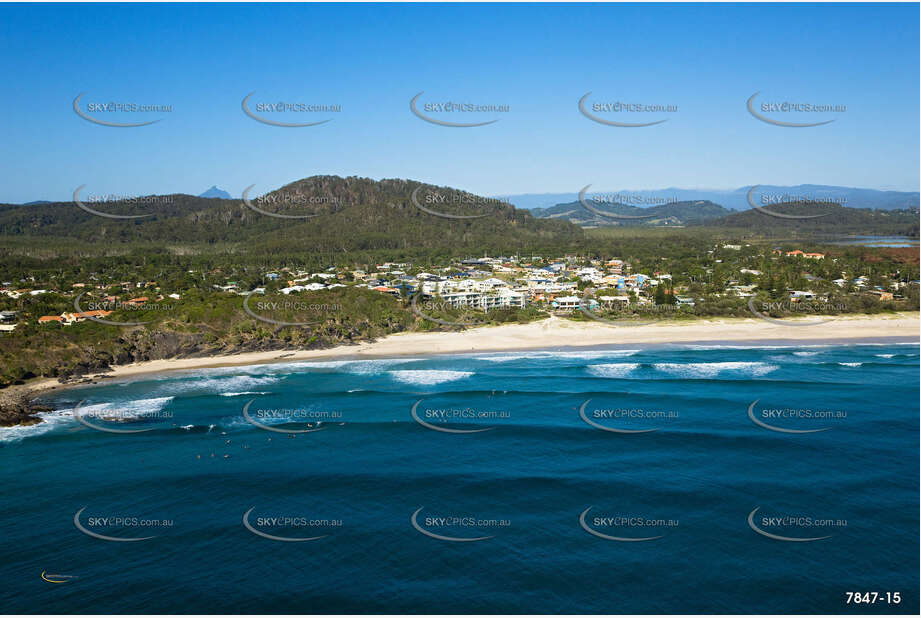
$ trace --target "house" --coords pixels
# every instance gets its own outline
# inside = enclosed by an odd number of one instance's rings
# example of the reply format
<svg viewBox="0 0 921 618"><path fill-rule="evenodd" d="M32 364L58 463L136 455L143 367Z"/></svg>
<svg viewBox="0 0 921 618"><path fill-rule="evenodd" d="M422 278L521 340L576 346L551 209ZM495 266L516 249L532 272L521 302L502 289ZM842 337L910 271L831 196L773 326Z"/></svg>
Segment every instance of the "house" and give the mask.
<svg viewBox="0 0 921 618"><path fill-rule="evenodd" d="M741 297L745 298L749 297L754 296L754 289L756 286L755 284L749 285L744 285L739 284L730 286L727 290L732 292Z"/></svg>
<svg viewBox="0 0 921 618"><path fill-rule="evenodd" d="M52 315L47 316L42 316L38 318L38 323L40 324L54 322L62 323L64 319L60 316Z"/></svg>
<svg viewBox="0 0 921 618"><path fill-rule="evenodd" d="M604 274L596 268L592 267L585 267L576 271L575 276L578 277L584 281L590 281L594 282L599 281L603 278Z"/></svg>
<svg viewBox="0 0 921 618"><path fill-rule="evenodd" d="M581 305L581 298L576 296L563 296L555 299L551 304L554 308L565 311L578 310ZM589 307L598 307L598 302L593 299L589 299L588 303Z"/></svg>
<svg viewBox="0 0 921 618"><path fill-rule="evenodd" d="M792 290L789 294L792 302L797 302L801 300L815 300L815 293L811 291L806 291Z"/></svg>
<svg viewBox="0 0 921 618"><path fill-rule="evenodd" d="M893 300L893 293L888 291L880 290L870 290L869 293L877 296L879 301L889 301Z"/></svg>
<svg viewBox="0 0 921 618"><path fill-rule="evenodd" d="M611 309L614 308L622 309L627 307L630 301L630 297L625 295L611 296L604 295L602 296L598 296L598 300L604 304L605 308Z"/></svg>
<svg viewBox="0 0 921 618"><path fill-rule="evenodd" d="M84 321L87 319L97 317L102 317L110 315L113 311L99 310L93 310L79 313L65 313L60 316L62 319L64 324L67 325Z"/></svg>
<svg viewBox="0 0 921 618"><path fill-rule="evenodd" d="M623 274L624 261L616 259L612 259L605 263L605 266L610 270L612 274L619 275Z"/></svg>
<svg viewBox="0 0 921 618"><path fill-rule="evenodd" d="M0 324L0 332L12 332L16 329L17 325L15 324Z"/></svg>
<svg viewBox="0 0 921 618"><path fill-rule="evenodd" d="M677 306L688 306L692 307L695 306L695 302L693 298L684 296L676 296Z"/></svg>
<svg viewBox="0 0 921 618"><path fill-rule="evenodd" d="M375 291L382 293L389 294L393 296L399 297L400 293L399 290L390 287L384 286L378 286L371 288Z"/></svg>
<svg viewBox="0 0 921 618"><path fill-rule="evenodd" d="M825 254L821 253L807 253L803 254L804 257L810 259L823 259L825 258Z"/></svg>
<svg viewBox="0 0 921 618"><path fill-rule="evenodd" d="M784 254L788 257L796 257L803 256L805 255L803 251L796 249L798 250L789 251Z"/></svg>

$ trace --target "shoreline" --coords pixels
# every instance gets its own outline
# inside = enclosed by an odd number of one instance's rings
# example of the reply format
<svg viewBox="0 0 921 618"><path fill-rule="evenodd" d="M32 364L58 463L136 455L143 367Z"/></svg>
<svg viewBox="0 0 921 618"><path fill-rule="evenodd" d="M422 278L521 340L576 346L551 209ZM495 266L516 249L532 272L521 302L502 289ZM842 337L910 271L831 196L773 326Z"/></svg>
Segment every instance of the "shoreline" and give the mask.
<svg viewBox="0 0 921 618"><path fill-rule="evenodd" d="M88 374L81 382L61 383L55 378L40 378L8 388L6 393L25 392L33 399L48 391L68 389L125 377L188 370L316 360L354 360L414 356L450 355L560 349L581 350L622 345L638 345L764 343L789 345L822 343L830 345L853 343L861 341L902 343L921 340L921 314L903 313L837 317L827 322L812 324L813 318L786 320L786 325L754 318L718 318L676 322L663 322L634 326L612 326L600 323L570 321L556 316L529 323L487 326L460 332L412 332L389 335L376 341L316 350L287 350L146 361L125 365L112 366L111 371Z"/></svg>

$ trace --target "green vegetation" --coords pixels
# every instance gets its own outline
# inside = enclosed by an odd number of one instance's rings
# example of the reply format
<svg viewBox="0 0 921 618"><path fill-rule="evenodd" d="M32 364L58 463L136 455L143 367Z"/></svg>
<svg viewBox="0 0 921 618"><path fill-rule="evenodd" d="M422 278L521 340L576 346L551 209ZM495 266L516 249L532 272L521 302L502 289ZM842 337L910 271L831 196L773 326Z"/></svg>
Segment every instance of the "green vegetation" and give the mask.
<svg viewBox="0 0 921 618"><path fill-rule="evenodd" d="M536 217L569 221L580 226L625 227L677 226L691 224L703 224L729 215L731 211L715 203L704 200L677 202L671 202L644 207L640 207L618 203L596 202L587 197L586 200L595 211L621 216L644 218L631 220L605 216L589 210L579 201L561 204L548 208L535 208L530 211Z"/></svg>
<svg viewBox="0 0 921 618"><path fill-rule="evenodd" d="M878 210L851 208L831 203L785 203L764 207L768 211L784 215L817 216L810 219L791 219L776 217L754 210L738 212L708 223L713 226L738 229L758 233L812 235L831 234L899 235L914 238L919 237L919 220L917 210Z"/></svg>
<svg viewBox="0 0 921 618"><path fill-rule="evenodd" d="M437 273L440 279L464 279L480 267L461 264L464 259L505 255L507 268L472 276L501 278L515 286L556 261L566 266L552 277L567 286L565 294L624 297L627 303L602 304L591 312L600 317L635 321L722 316L750 316L749 298L775 317L798 314L790 303L791 291L810 291L826 313L870 313L918 308L919 250L835 246L827 243L846 229L917 235L917 216L907 232L903 213L832 208L836 216L793 222L752 212L730 214L708 227L609 227L585 230L561 220L542 220L495 201L476 202L463 192L400 180L374 181L358 178L316 177L293 183L251 204L280 214L323 214L312 219L281 219L257 213L238 201L177 196L154 205L153 216L126 221L94 216L69 203L0 207L0 311L16 312L0 323L15 330L0 332L0 387L38 376L73 377L99 372L110 365L165 358L275 350L316 349L360 342L403 331L458 330L470 325L528 322L555 313L576 320L591 320L579 310L559 311L551 297L530 299L525 308L507 307L484 311L434 302L412 305L410 294L418 274ZM659 283L626 291L589 282L575 274L582 267L601 266L613 259L623 260L626 273L641 273ZM112 310L100 319L144 325L113 326L88 319L69 324L37 322L40 317L73 314L78 296L81 310ZM412 197L416 190L445 197L442 212L479 219L438 218L417 208ZM151 214L151 204L124 201L91 204L97 210L120 214ZM785 255L792 250L824 253L824 260ZM280 292L294 283L318 287L315 291ZM771 206L772 211L803 212L795 205ZM244 310L245 293L258 290L247 302L258 318Z"/></svg>

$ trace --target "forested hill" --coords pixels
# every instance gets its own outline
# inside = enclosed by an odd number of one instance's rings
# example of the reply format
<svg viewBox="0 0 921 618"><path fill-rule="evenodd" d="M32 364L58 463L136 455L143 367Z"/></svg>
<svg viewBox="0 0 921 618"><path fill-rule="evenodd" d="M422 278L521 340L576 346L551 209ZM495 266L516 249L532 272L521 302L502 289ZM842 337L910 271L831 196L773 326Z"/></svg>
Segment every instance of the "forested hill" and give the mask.
<svg viewBox="0 0 921 618"><path fill-rule="evenodd" d="M322 251L365 250L419 248L511 246L579 241L583 231L566 221L541 220L504 202L480 197L452 188L432 186L409 180L389 179L378 181L358 177L316 176L297 181L262 196L256 186L248 194L248 204L242 199L209 199L181 194L128 199L94 195L89 186L80 192L77 201L27 205L0 205L0 236L54 237L109 244L141 242L240 243L269 248L313 246ZM136 218L110 218L101 214Z"/></svg>
<svg viewBox="0 0 921 618"><path fill-rule="evenodd" d="M589 201L589 205L598 212L592 212L579 201L556 205L549 208L535 208L530 211L536 217L547 219L563 219L584 227L611 226L662 226L701 223L728 215L731 211L709 201L693 200L695 201L671 202L645 207L640 207L619 203L601 203ZM620 216L643 217L635 219L625 219L605 216L599 212Z"/></svg>
<svg viewBox="0 0 921 618"><path fill-rule="evenodd" d="M775 232L794 231L822 234L850 233L865 234L892 234L918 237L919 229L919 217L917 209L909 210L877 210L850 208L833 203L803 203L791 202L762 207L761 211L755 209L734 213L716 220L707 222L707 226ZM806 216L823 215L818 217L801 219L773 216L767 213L801 217Z"/></svg>

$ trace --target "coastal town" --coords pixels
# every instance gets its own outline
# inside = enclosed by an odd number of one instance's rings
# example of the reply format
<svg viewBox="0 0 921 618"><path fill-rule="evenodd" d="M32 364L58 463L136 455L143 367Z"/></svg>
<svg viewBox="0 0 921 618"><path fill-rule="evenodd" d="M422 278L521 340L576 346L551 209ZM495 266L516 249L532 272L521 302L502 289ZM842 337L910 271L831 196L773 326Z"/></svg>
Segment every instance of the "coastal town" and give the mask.
<svg viewBox="0 0 921 618"><path fill-rule="evenodd" d="M746 300L762 292L791 303L840 301L844 297L872 302L900 301L918 292L918 266L881 271L863 268L853 260L798 248L761 248L746 244L714 245L693 267L676 274L665 269L669 266L663 259L659 268L650 268L645 258L641 267L622 258L601 258L576 255L546 256L488 256L459 258L441 266L421 265L408 262L385 262L363 267L331 266L320 272L288 267L254 273L217 269L207 272L188 271L187 276L200 291L220 295L278 294L305 298L317 292L342 288L362 288L397 299L418 299L433 302L445 309L480 310L535 308L558 315L577 314L580 308L608 311L642 311L666 307L692 315L696 306L727 299ZM190 288L169 287L156 281L115 280L104 273L93 273L84 281L66 281L53 276L43 281L33 276L0 283L0 333L11 333L23 323L66 327L81 322L139 311L168 310L182 303ZM59 308L57 312L41 312L41 308Z"/></svg>

